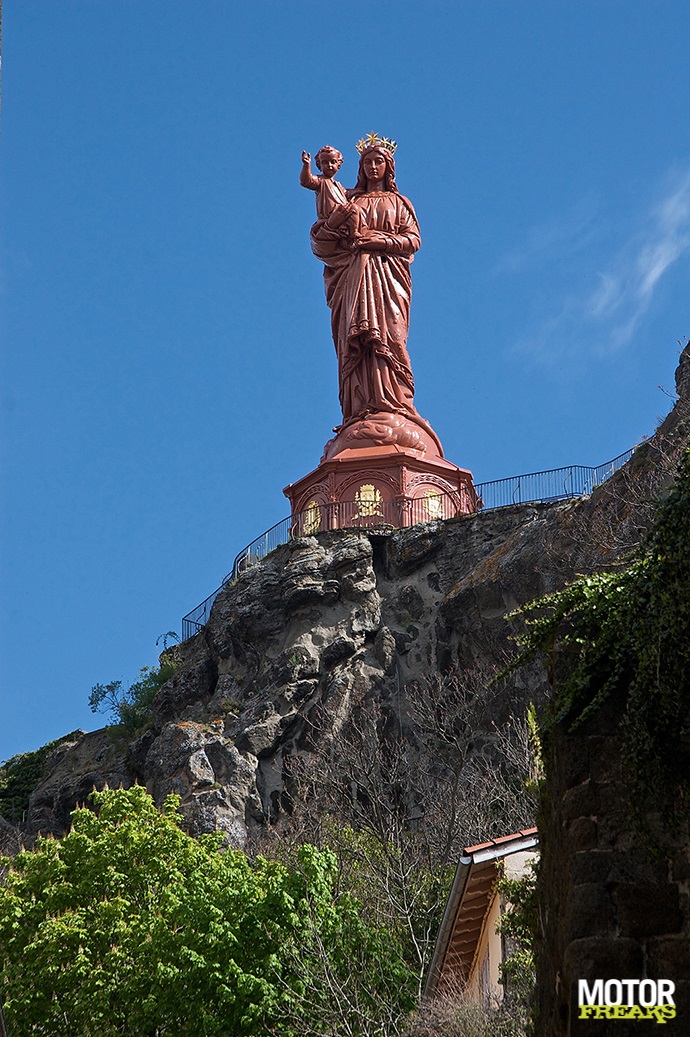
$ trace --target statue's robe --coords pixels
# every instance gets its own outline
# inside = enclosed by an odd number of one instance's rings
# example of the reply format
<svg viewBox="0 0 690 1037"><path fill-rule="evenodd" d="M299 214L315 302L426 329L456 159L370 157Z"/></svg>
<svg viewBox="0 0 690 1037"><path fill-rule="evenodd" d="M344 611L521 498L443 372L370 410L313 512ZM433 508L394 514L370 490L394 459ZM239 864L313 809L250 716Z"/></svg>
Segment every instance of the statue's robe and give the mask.
<svg viewBox="0 0 690 1037"><path fill-rule="evenodd" d="M327 302L332 314L332 331L338 359L340 400L345 424L368 413L383 412L400 412L416 416L413 400L414 382L407 347L411 293L410 265L420 244L419 228L412 204L396 191L355 194L351 202L353 217L337 231L329 230L327 223L316 223L312 229L312 250L324 263L324 276ZM351 250L350 239L364 229L380 231L391 240L384 251Z"/></svg>

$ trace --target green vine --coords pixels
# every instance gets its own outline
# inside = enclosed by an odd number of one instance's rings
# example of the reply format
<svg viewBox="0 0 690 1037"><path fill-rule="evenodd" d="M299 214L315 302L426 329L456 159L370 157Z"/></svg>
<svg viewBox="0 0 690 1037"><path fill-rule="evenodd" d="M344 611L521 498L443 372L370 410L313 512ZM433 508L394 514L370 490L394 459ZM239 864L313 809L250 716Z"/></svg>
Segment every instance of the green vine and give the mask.
<svg viewBox="0 0 690 1037"><path fill-rule="evenodd" d="M20 824L28 807L30 795L45 777L46 765L49 756L60 744L81 737L82 731L74 731L64 736L48 743L36 750L21 754L17 754L0 764L0 815L13 824Z"/></svg>
<svg viewBox="0 0 690 1037"><path fill-rule="evenodd" d="M498 930L504 937L508 937L511 945L506 959L500 966L501 981L510 995L528 1005L533 997L535 982L535 948L539 934L536 863L531 862L525 876L513 880L503 876L498 881L496 887L499 894L508 905L499 922Z"/></svg>
<svg viewBox="0 0 690 1037"><path fill-rule="evenodd" d="M541 726L545 734L561 721L571 730L613 698L622 709L623 761L632 789L637 817L651 810L659 811L666 822L674 823L681 815L690 792L690 450L683 457L676 485L659 507L653 531L644 548L624 571L582 577L563 590L522 608L528 627L512 669L537 653L550 658L557 691Z"/></svg>

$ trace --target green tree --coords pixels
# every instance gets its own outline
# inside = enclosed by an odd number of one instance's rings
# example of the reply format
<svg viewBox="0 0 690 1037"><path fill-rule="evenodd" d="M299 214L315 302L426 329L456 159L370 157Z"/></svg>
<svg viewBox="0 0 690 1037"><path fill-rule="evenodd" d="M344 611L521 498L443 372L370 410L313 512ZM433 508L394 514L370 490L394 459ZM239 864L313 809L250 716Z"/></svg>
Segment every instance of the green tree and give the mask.
<svg viewBox="0 0 690 1037"><path fill-rule="evenodd" d="M0 890L0 944L3 949L1 978L8 1025L13 1037L32 1035L103 1037L124 1033L131 1037L206 1037L317 1032L315 1014L325 1001L323 985L335 980L345 991L353 960L394 987L397 957L393 942L363 926L354 900L334 897L335 859L330 852L302 846L297 868L259 857L252 861L240 850L221 850L221 838L192 839L179 828L176 797L169 797L160 813L143 788L93 793L98 815L85 807L73 812L73 829L61 840L39 840L35 849L0 861L7 874ZM357 1033L354 1005L352 1033Z"/></svg>
<svg viewBox="0 0 690 1037"><path fill-rule="evenodd" d="M174 674L176 665L172 657L163 655L160 667L141 667L138 680L125 689L120 680L113 681L105 685L99 683L92 687L89 699L89 704L93 712L109 713L112 720L127 734L135 735L149 726L153 718L153 706L156 693Z"/></svg>
<svg viewBox="0 0 690 1037"><path fill-rule="evenodd" d="M532 1001L536 982L534 949L539 937L536 866L533 861L524 877L514 879L501 877L497 884L498 893L508 904L500 919L499 930L504 938L506 957L500 968L502 982L506 991L506 995L526 1008Z"/></svg>

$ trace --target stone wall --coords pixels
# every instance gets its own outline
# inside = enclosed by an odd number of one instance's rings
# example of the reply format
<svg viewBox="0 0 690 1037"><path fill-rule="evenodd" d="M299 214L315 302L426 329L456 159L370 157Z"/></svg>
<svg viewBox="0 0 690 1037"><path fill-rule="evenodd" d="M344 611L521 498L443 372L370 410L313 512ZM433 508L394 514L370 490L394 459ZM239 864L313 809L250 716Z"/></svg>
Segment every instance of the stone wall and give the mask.
<svg viewBox="0 0 690 1037"><path fill-rule="evenodd" d="M669 859L648 849L632 821L630 793L621 759L621 732L622 702L611 700L572 732L559 725L550 738L547 756L547 796L540 821L543 944L539 956L539 1034L548 1037L571 1034L586 1037L619 1037L656 1031L657 1022L592 1019L585 1021L578 1018L577 980L638 978L671 979L676 983L677 1020L664 1023L663 1034L686 1037L690 1032L690 835L687 821L669 838Z"/></svg>
<svg viewBox="0 0 690 1037"><path fill-rule="evenodd" d="M675 983L676 1019L664 1022L664 1034L690 1035L690 822L674 800L677 824L651 811L641 817L642 800L632 787L625 758L628 688L618 684L619 689L571 729L564 718L547 736L545 748L546 784L539 825L542 856L540 884L542 939L538 961L539 1033L543 1037L630 1035L655 1031L657 1021L632 1021L620 1018L581 1018L578 1009L578 981L615 980L669 980ZM690 351L685 347L676 375L678 403L649 446L659 484L670 477L678 451L687 445L690 383ZM657 590L669 612L657 612L659 597L649 607L664 629L671 613L679 617L672 637L683 640L683 611L672 603L689 595L683 552L667 555L661 540L654 541L654 557L670 566ZM562 639L552 657L552 682L556 693L566 685L575 663ZM681 677L671 678L659 661L656 680L680 695ZM682 739L674 749L676 765L681 767L687 748ZM647 696L659 693L651 679ZM678 650L666 660L683 660ZM675 512L674 536L681 528ZM640 679L637 670L628 679ZM665 751L660 743L655 754Z"/></svg>

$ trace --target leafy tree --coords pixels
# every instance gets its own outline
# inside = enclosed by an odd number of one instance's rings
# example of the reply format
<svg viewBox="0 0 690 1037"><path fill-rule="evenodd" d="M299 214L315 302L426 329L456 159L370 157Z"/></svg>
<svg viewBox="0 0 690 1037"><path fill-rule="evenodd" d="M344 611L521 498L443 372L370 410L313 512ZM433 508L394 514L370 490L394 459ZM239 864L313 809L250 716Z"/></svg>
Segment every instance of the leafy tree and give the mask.
<svg viewBox="0 0 690 1037"><path fill-rule="evenodd" d="M93 712L109 713L114 723L118 725L127 733L133 735L143 730L151 723L153 715L153 705L156 693L174 674L176 665L173 659L164 655L159 667L141 667L139 679L123 690L122 681L118 680L105 685L99 683L93 686L89 699L89 704Z"/></svg>
<svg viewBox="0 0 690 1037"><path fill-rule="evenodd" d="M0 975L9 1030L14 1037L33 1035L103 1037L126 1033L129 1037L209 1037L316 1032L318 1010L328 999L322 985L335 981L344 990L354 961L391 988L402 980L394 942L362 924L355 900L334 895L336 865L332 853L304 845L296 868L258 857L252 862L241 850L221 850L222 837L191 838L178 827L177 797L169 796L161 813L138 785L128 790L106 790L92 795L99 814L83 807L73 812L73 829L61 840L39 839L36 848L0 862L7 875L0 889L0 944L4 949ZM354 1005L349 1033L359 1033Z"/></svg>
<svg viewBox="0 0 690 1037"><path fill-rule="evenodd" d="M507 907L500 919L499 930L504 938L507 955L500 968L502 982L509 997L526 1007L532 1000L536 983L534 950L540 934L537 895L537 877L535 863L531 863L528 872L520 878L512 879L502 876L497 883L497 890L507 903Z"/></svg>

